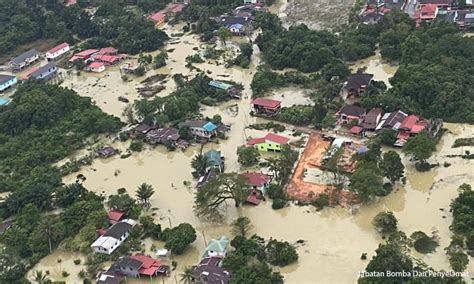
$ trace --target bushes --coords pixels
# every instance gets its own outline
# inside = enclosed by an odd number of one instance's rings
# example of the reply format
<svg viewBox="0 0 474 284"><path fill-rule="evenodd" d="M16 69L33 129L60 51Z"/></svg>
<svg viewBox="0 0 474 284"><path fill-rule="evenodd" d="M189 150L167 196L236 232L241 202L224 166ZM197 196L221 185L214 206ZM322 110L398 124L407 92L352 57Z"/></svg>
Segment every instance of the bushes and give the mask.
<svg viewBox="0 0 474 284"><path fill-rule="evenodd" d="M181 254L186 250L187 246L196 240L196 231L191 225L186 223L183 223L171 229L168 228L163 231L160 236L161 240L165 241L165 247L171 250L175 254Z"/></svg>
<svg viewBox="0 0 474 284"><path fill-rule="evenodd" d="M129 147L131 151L136 152L141 152L143 149L144 144L143 142L138 140L135 140L130 143L130 147Z"/></svg>
<svg viewBox="0 0 474 284"><path fill-rule="evenodd" d="M259 152L255 147L251 146L249 147L245 146L241 146L237 149L238 161L242 166L247 167L253 166L257 164L259 160L260 156Z"/></svg>
<svg viewBox="0 0 474 284"><path fill-rule="evenodd" d="M280 209L286 206L287 202L286 200L282 199L273 199L272 206L272 210L273 208L275 210Z"/></svg>
<svg viewBox="0 0 474 284"><path fill-rule="evenodd" d="M329 205L329 197L327 194L323 193L321 193L318 197L318 198L314 200L311 204L317 208L317 210L321 210L325 207Z"/></svg>

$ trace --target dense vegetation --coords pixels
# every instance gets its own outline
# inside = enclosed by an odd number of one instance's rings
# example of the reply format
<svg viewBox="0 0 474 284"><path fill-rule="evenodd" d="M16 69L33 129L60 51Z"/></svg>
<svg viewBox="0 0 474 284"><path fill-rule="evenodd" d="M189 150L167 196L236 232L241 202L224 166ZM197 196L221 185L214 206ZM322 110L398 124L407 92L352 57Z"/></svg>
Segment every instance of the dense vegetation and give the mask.
<svg viewBox="0 0 474 284"><path fill-rule="evenodd" d="M41 210L51 209L52 199L51 192L61 185L59 170L49 165L69 155L75 150L84 146L88 137L99 134L115 132L121 127L119 119L105 114L97 107L91 104L91 99L77 96L74 91L56 86L40 84L35 82L29 82L19 87L13 98L13 102L7 106L2 107L0 114L0 136L2 142L0 146L0 168L2 175L0 186L0 192L12 191L0 212L3 217L20 212L26 204L32 203Z"/></svg>
<svg viewBox="0 0 474 284"><path fill-rule="evenodd" d="M364 97L362 102L365 107L380 106L389 111L401 108L410 113L416 113L428 118L434 118L439 117L449 121L458 122L474 122L474 76L473 67L471 63L474 59L474 39L462 36L458 31L457 27L443 24L434 24L413 30L400 44L400 66L394 77L390 80L393 87L386 92L382 92L377 95Z"/></svg>
<svg viewBox="0 0 474 284"><path fill-rule="evenodd" d="M152 51L162 46L167 37L165 33L154 28L154 23L140 15L126 11L123 6L123 1L100 1L100 3L91 3L97 5L97 11L93 18L77 4L67 8L64 4L54 4L54 1L28 1L24 0L16 1L0 0L0 17L2 24L0 28L0 54L7 54L20 45L31 43L36 40L53 39L58 43L65 41L71 43L75 42L75 36L82 40L91 38L84 46L97 48L111 45L126 53L135 54L144 51ZM163 6L163 1L155 2L152 6L157 8ZM151 1L145 1L142 5L146 10Z"/></svg>

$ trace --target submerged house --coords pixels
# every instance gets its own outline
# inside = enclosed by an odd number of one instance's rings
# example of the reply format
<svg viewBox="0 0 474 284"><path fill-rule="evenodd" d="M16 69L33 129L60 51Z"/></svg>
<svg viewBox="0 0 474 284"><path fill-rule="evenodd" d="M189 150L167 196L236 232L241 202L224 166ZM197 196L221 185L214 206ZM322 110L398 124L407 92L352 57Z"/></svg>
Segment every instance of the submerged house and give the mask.
<svg viewBox="0 0 474 284"><path fill-rule="evenodd" d="M237 89L237 88L230 84L219 81L213 80L211 81L210 81L208 85L217 89L223 90L226 91L229 96L235 98L240 98L241 96L241 90Z"/></svg>
<svg viewBox="0 0 474 284"><path fill-rule="evenodd" d="M107 254L109 255L113 253L128 237L132 228L137 224L135 220L127 219L118 222L114 224L106 230L105 234L101 235L91 246L94 252L99 253Z"/></svg>
<svg viewBox="0 0 474 284"><path fill-rule="evenodd" d="M247 142L247 145L253 146L259 150L260 151L281 151L283 145L284 145L288 144L289 140L289 138L272 133L268 133L265 137L252 139Z"/></svg>
<svg viewBox="0 0 474 284"><path fill-rule="evenodd" d="M224 172L225 166L225 158L221 155L221 151L219 151L211 149L212 150L207 151L204 155L206 157L210 164L210 168L220 173Z"/></svg>
<svg viewBox="0 0 474 284"><path fill-rule="evenodd" d="M278 114L280 112L281 108L281 101L263 98L256 98L251 102L252 110L251 114L255 115L268 116L274 116Z"/></svg>
<svg viewBox="0 0 474 284"><path fill-rule="evenodd" d="M251 172L241 173L240 175L246 182L249 187L249 194L247 198L246 197L246 202L254 205L258 205L263 199L264 201L264 196L266 192L267 186L270 184L271 180L270 176L262 173Z"/></svg>
<svg viewBox="0 0 474 284"><path fill-rule="evenodd" d="M244 34L247 29L248 24L251 22L251 18L249 17L233 16L221 16L218 21L219 24L225 27L231 31L234 35L239 35Z"/></svg>
<svg viewBox="0 0 474 284"><path fill-rule="evenodd" d="M150 144L161 144L172 143L176 143L180 137L178 129L172 128L161 128L157 129L152 129L148 131L145 135L147 140Z"/></svg>
<svg viewBox="0 0 474 284"><path fill-rule="evenodd" d="M101 148L97 151L98 156L102 158L107 158L112 156L116 154L116 150L112 147L110 146L106 146Z"/></svg>
<svg viewBox="0 0 474 284"><path fill-rule="evenodd" d="M362 122L361 125L364 131L375 131L375 130L381 119L383 114L383 110L380 108L373 108L367 113Z"/></svg>
<svg viewBox="0 0 474 284"><path fill-rule="evenodd" d="M230 272L221 267L221 263L222 259L217 257L206 257L201 259L200 263L192 267L193 277L195 283L224 284L228 284L230 282L231 274Z"/></svg>
<svg viewBox="0 0 474 284"><path fill-rule="evenodd" d="M189 121L183 122L179 124L179 127L189 127L192 134L197 138L209 139L217 135L217 130L218 126L211 122L203 120L191 120Z"/></svg>
<svg viewBox="0 0 474 284"><path fill-rule="evenodd" d="M14 72L19 71L35 62L39 59L39 54L37 50L33 48L16 57L11 60L9 64L11 68Z"/></svg>
<svg viewBox="0 0 474 284"><path fill-rule="evenodd" d="M344 98L351 97L359 97L367 88L370 84L373 78L373 74L359 73L355 73L357 74L350 75L346 82L344 83L343 88L343 96Z"/></svg>
<svg viewBox="0 0 474 284"><path fill-rule="evenodd" d="M210 257L215 257L224 258L227 254L227 249L230 242L230 241L227 237L223 236L222 236L218 239L211 239L204 252L203 257L203 258Z"/></svg>
<svg viewBox="0 0 474 284"><path fill-rule="evenodd" d="M426 130L428 126L428 121L419 118L418 116L414 115L408 115L403 121L398 130L397 139L394 145L397 146L402 147L410 137L412 137Z"/></svg>
<svg viewBox="0 0 474 284"><path fill-rule="evenodd" d="M17 84L17 76L7 75L0 74L0 92L2 92Z"/></svg>
<svg viewBox="0 0 474 284"><path fill-rule="evenodd" d="M54 47L46 52L46 59L50 61L55 60L59 58L65 54L70 51L70 47L68 43L66 42L60 44L59 45Z"/></svg>
<svg viewBox="0 0 474 284"><path fill-rule="evenodd" d="M46 81L50 80L56 76L57 74L58 69L55 63L51 62L41 67L33 69L32 72L29 73L25 75L24 79L28 79L33 78L39 80Z"/></svg>
<svg viewBox="0 0 474 284"><path fill-rule="evenodd" d="M339 118L338 119L338 123L341 124L346 124L353 123L360 124L364 118L366 114L366 110L365 109L355 105L346 105L340 109L336 114Z"/></svg>
<svg viewBox="0 0 474 284"><path fill-rule="evenodd" d="M148 276L151 278L156 275L161 274L167 275L170 270L169 266L162 264L160 260L153 259L149 256L142 254L137 254L134 256L125 256L120 258L113 264L109 270L123 275L134 277Z"/></svg>
<svg viewBox="0 0 474 284"><path fill-rule="evenodd" d="M376 132L381 130L386 129L398 130L401 125L403 121L408 115L402 111L398 110L390 113L385 113L382 117L376 128Z"/></svg>
<svg viewBox="0 0 474 284"><path fill-rule="evenodd" d="M91 72L100 73L104 71L105 71L106 68L104 63L103 62L93 61L88 67Z"/></svg>

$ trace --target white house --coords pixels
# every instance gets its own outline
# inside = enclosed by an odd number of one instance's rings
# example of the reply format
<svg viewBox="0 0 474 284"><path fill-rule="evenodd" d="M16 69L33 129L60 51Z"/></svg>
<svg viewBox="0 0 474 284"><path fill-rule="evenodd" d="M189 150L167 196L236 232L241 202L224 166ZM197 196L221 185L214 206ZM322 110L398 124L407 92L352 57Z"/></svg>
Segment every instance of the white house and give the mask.
<svg viewBox="0 0 474 284"><path fill-rule="evenodd" d="M105 64L101 62L95 61L96 62L92 62L89 66L90 71L93 72L100 73L104 71L105 69Z"/></svg>
<svg viewBox="0 0 474 284"><path fill-rule="evenodd" d="M136 225L136 221L130 219L126 219L116 223L111 226L104 235L100 236L91 246L95 253L99 253L110 254L121 245L121 243L125 241L128 237L132 228L132 227Z"/></svg>
<svg viewBox="0 0 474 284"><path fill-rule="evenodd" d="M66 53L70 50L70 47L68 43L65 42L51 49L46 52L46 57L49 61L54 60L58 58L62 55Z"/></svg>

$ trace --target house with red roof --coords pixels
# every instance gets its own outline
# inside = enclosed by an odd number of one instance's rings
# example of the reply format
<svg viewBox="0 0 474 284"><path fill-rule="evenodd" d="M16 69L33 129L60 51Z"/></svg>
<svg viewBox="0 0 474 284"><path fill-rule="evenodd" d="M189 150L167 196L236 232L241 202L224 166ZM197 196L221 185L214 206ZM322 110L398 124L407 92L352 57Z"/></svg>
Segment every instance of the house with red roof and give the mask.
<svg viewBox="0 0 474 284"><path fill-rule="evenodd" d="M267 186L271 183L271 177L267 175L262 173L252 172L241 173L240 175L247 183L249 187L249 194L246 200L246 202L254 205L258 205L264 198L266 191Z"/></svg>
<svg viewBox="0 0 474 284"><path fill-rule="evenodd" d="M289 138L279 135L272 133L268 133L265 137L252 139L247 142L247 145L252 146L256 148L261 151L270 151L274 152L277 151L277 152L281 151L283 145L284 145L288 144L289 140Z"/></svg>
<svg viewBox="0 0 474 284"><path fill-rule="evenodd" d="M419 6L419 9L415 12L415 16L417 24L418 24L423 21L433 21L436 17L439 9L437 5L435 4L424 4Z"/></svg>
<svg viewBox="0 0 474 284"><path fill-rule="evenodd" d="M281 101L271 99L263 98L255 98L251 103L252 108L252 112L251 114L267 116L272 116L276 115L280 112L281 106Z"/></svg>
<svg viewBox="0 0 474 284"><path fill-rule="evenodd" d="M94 61L88 66L90 71L93 72L100 73L104 71L105 71L106 68L104 63L96 61Z"/></svg>
<svg viewBox="0 0 474 284"><path fill-rule="evenodd" d="M154 259L147 255L141 254L137 254L134 256L127 256L119 258L111 267L109 270L123 275L135 277L148 276L152 279L152 277L160 274L167 275L170 270L169 266L163 265L161 261Z"/></svg>
<svg viewBox="0 0 474 284"><path fill-rule="evenodd" d="M398 130L397 139L394 145L397 146L402 147L410 137L412 137L420 133L425 130L428 126L428 122L422 119L415 115L408 115L403 121L401 125Z"/></svg>
<svg viewBox="0 0 474 284"><path fill-rule="evenodd" d="M84 50L73 55L69 60L71 62L73 62L77 60L81 60L85 61L91 58L93 54L97 53L100 50L94 49L86 49L88 50Z"/></svg>
<svg viewBox="0 0 474 284"><path fill-rule="evenodd" d="M118 210L110 210L108 213L108 219L110 224L114 224L120 221L124 215L124 212L122 212Z"/></svg>
<svg viewBox="0 0 474 284"><path fill-rule="evenodd" d="M46 57L48 61L54 60L60 57L70 51L70 47L68 43L66 42L64 42L54 47L46 52Z"/></svg>
<svg viewBox="0 0 474 284"><path fill-rule="evenodd" d="M176 14L182 12L185 8L187 6L182 3L171 3L165 8L155 13L154 13L148 17L151 20L155 22L155 26L158 27L162 25L164 23L170 18L175 16Z"/></svg>

